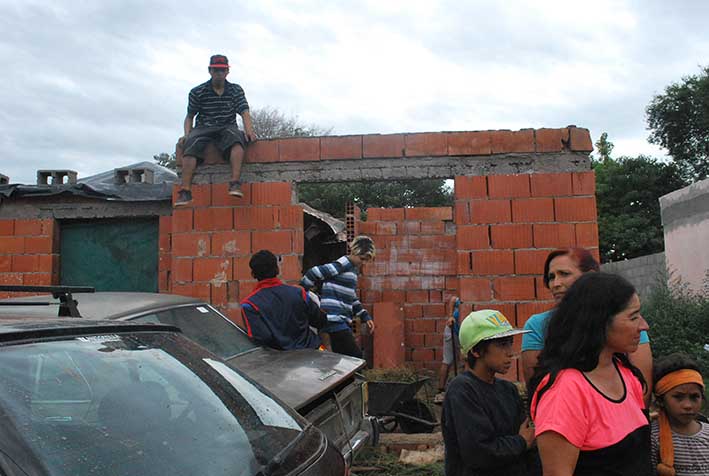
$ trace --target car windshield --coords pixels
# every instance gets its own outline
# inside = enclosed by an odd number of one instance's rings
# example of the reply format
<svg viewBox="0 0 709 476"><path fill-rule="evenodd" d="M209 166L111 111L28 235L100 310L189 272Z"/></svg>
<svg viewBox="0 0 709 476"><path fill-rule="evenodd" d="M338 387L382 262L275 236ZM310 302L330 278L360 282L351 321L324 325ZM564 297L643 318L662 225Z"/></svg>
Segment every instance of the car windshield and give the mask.
<svg viewBox="0 0 709 476"><path fill-rule="evenodd" d="M141 322L169 324L180 328L184 334L221 358L227 359L257 347L241 330L225 318L206 305L197 305L195 306L183 306L155 313L143 315L133 320Z"/></svg>
<svg viewBox="0 0 709 476"><path fill-rule="evenodd" d="M138 333L80 337L0 347L0 443L0 453L17 462L36 461L50 475L100 474L106 476L149 474L171 476L182 474L252 476L258 474L278 452L302 432L304 421L260 390L246 378L226 366L180 335L163 332Z"/></svg>

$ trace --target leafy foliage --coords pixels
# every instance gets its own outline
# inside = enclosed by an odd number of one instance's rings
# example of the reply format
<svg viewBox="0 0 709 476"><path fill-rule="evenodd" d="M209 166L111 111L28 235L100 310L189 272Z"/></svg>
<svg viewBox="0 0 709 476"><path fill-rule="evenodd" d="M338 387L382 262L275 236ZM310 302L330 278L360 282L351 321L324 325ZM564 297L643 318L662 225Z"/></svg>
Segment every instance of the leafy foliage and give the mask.
<svg viewBox="0 0 709 476"><path fill-rule="evenodd" d="M614 144L608 140L608 133L603 131L598 141L594 144L597 150L600 157L600 162L606 162L611 160L611 154L614 147Z"/></svg>
<svg viewBox="0 0 709 476"><path fill-rule="evenodd" d="M267 106L259 109L252 109L250 113L255 134L260 139L265 139L291 137L320 136L329 135L332 129L311 125L303 124L297 116L287 116L276 108Z"/></svg>
<svg viewBox="0 0 709 476"><path fill-rule="evenodd" d="M153 158L157 163L157 164L172 170L177 170L176 161L176 153L170 154L164 152L153 156Z"/></svg>
<svg viewBox="0 0 709 476"><path fill-rule="evenodd" d="M592 164L596 177L596 193L598 214L600 255L603 262L623 260L658 252L664 250L664 239L661 221L659 198L686 185L678 166L674 162L666 163L646 156L611 158L611 153L615 145L609 139L605 131L595 143L600 159L592 158Z"/></svg>
<svg viewBox="0 0 709 476"><path fill-rule="evenodd" d="M404 207L427 206L450 206L453 202L453 194L451 189L447 187L444 179L428 179L426 180L375 182L360 182L313 184L302 184L298 186L298 192L299 200L306 203L315 208L340 218L344 218L345 204L349 201L353 201L362 209L370 207Z"/></svg>
<svg viewBox="0 0 709 476"><path fill-rule="evenodd" d="M656 95L646 109L648 128L652 131L648 141L666 148L679 166L685 179L692 180L700 180L709 177L709 67L703 67L701 74L685 77L681 82L672 84L666 87L664 94Z"/></svg>
<svg viewBox="0 0 709 476"><path fill-rule="evenodd" d="M698 361L705 380L709 379L709 352L704 349L705 344L709 343L709 294L706 290L702 293L695 293L690 291L679 282L669 287L664 279L643 304L643 315L649 324L652 348L654 357L665 356L675 352L681 352L689 355Z"/></svg>
<svg viewBox="0 0 709 476"><path fill-rule="evenodd" d="M599 220L599 236L601 257L603 262L623 260L658 252L664 250L664 240L660 212L659 197L685 186L678 168L674 163L664 163L645 156L640 156L635 158L625 157L615 160L610 158L604 162L594 162L593 167L596 174L596 191Z"/></svg>

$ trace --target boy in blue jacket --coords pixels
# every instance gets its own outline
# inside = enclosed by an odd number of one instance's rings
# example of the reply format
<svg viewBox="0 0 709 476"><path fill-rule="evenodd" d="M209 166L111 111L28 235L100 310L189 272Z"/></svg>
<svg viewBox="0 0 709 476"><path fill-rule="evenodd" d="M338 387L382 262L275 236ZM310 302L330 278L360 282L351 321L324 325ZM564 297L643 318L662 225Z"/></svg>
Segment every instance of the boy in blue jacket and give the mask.
<svg viewBox="0 0 709 476"><path fill-rule="evenodd" d="M322 328L327 322L318 305L303 288L286 284L277 278L279 271L276 255L267 250L261 250L253 255L249 263L253 277L257 279L258 283L252 292L241 302L242 316L247 333L256 343L280 350L289 350L305 348L318 348L321 343L320 338L309 327Z"/></svg>

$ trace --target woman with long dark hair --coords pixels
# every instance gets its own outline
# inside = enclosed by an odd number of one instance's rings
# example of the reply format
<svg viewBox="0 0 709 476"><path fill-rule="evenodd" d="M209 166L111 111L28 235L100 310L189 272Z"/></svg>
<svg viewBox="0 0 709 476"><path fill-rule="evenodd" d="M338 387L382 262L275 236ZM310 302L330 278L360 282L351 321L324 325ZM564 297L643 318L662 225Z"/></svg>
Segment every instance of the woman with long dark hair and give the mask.
<svg viewBox="0 0 709 476"><path fill-rule="evenodd" d="M543 350L530 383L531 415L534 422L544 476L576 476L606 474L636 476L651 475L649 425L644 410L643 391L646 384L642 373L631 362L627 355L637 349L642 332L649 328L640 311L640 300L633 286L621 276L604 273L587 273L577 279L567 291L550 319Z"/></svg>

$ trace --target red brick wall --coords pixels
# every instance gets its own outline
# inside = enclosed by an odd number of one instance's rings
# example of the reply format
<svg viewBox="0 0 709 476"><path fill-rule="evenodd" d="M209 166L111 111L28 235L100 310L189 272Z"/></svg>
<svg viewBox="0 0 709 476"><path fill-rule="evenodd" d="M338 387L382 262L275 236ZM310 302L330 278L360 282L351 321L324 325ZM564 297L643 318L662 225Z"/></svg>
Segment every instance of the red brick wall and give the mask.
<svg viewBox="0 0 709 476"><path fill-rule="evenodd" d="M54 219L1 219L0 224L0 284L11 285L50 285L59 283L58 228ZM9 297L8 293L0 293L0 298Z"/></svg>
<svg viewBox="0 0 709 476"><path fill-rule="evenodd" d="M463 316L472 310L488 308L498 309L516 326L522 327L530 315L550 308L553 304L549 291L544 287L542 279L543 264L548 252L555 248L576 245L591 249L598 259L598 232L596 220L595 179L593 172L507 175L496 175L485 177L455 177L455 213L458 285L460 296L463 301ZM506 376L515 380L518 376L516 367Z"/></svg>
<svg viewBox="0 0 709 476"><path fill-rule="evenodd" d="M301 207L292 204L292 187L290 183L245 183L242 188L245 197L237 198L227 195L227 184L193 185L193 201L190 206L175 208L171 219L161 222L161 257L171 255L171 263L164 269L169 275L168 285L172 293L198 297L210 302L241 323L237 303L249 293L255 284L248 263L251 254L261 249L268 249L281 257L281 278L288 280L298 280L301 276L300 258L303 252L303 212ZM163 244L171 246L169 253L162 253ZM172 227L170 233L163 233L163 225Z"/></svg>
<svg viewBox="0 0 709 476"><path fill-rule="evenodd" d="M367 209L367 221L359 223L359 232L372 236L378 247L377 259L365 267L360 287L362 300L371 310L375 303L396 303L403 311L405 335L405 361L419 368L438 369L442 356L442 333L445 322L445 303L454 292L463 300L462 317L474 310L489 308L501 310L513 325L522 327L530 315L550 308L554 304L541 278L545 258L553 248L576 245L588 248L598 257L598 232L596 220L594 172L566 173L475 176L455 176L455 204L453 208ZM375 350L397 349L396 342L386 342L389 335L375 335ZM519 377L516 365L505 377L515 380ZM396 319L396 313L387 313L385 319ZM374 358L375 362L392 360Z"/></svg>
<svg viewBox="0 0 709 476"><path fill-rule="evenodd" d="M371 236L377 247L376 261L365 265L360 283L362 303L371 311L377 303L394 303L403 310L405 345L404 359L420 368L436 369L442 357L442 333L445 323L445 302L456 290L456 237L452 221L454 212L451 207L430 208L397 208L393 209L371 208L367 209L367 221L359 223L359 233ZM375 352L398 348L398 342L385 342L391 335L375 332ZM375 356L375 362L383 361Z"/></svg>
<svg viewBox="0 0 709 476"><path fill-rule="evenodd" d="M463 298L463 316L473 309L498 308L516 325L521 327L530 315L552 306L551 298L541 281L542 264L549 250L560 246L577 245L591 248L598 255L594 172L455 177L455 206L442 208L368 209L368 221L355 223L359 233L371 234L379 249L377 260L366 266L361 283L361 299L371 311L376 303L395 305L377 306L393 319L403 320L404 348L401 353L400 325L393 321L380 338L392 338L391 346L381 339L379 347L397 349L377 362L405 360L421 368L437 369L442 355L442 333L445 320L444 304L453 292ZM302 209L293 203L293 191L290 183L256 183L243 185L244 198L229 197L226 184L194 185L192 205L174 209L171 217L161 217L159 228L159 291L196 296L211 302L240 323L238 303L254 286L247 263L252 253L266 248L281 256L281 276L294 282L300 278L304 236ZM256 142L247 149L247 162L317 161L347 159L455 156L527 153L589 152L593 149L587 129L570 127L559 129L398 134L279 139ZM0 220L0 282L8 284L58 284L58 227L54 220L6 220ZM516 367L507 377L517 378Z"/></svg>
<svg viewBox="0 0 709 476"><path fill-rule="evenodd" d="M246 161L251 163L301 161L313 161L370 158L389 158L431 156L469 156L514 153L552 153L564 150L583 152L591 152L593 148L588 130L571 126L566 128L556 129L525 129L518 131L501 130L495 131L440 132L358 135L277 139L258 141L248 147L246 153Z"/></svg>

